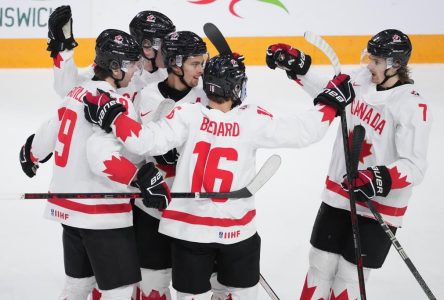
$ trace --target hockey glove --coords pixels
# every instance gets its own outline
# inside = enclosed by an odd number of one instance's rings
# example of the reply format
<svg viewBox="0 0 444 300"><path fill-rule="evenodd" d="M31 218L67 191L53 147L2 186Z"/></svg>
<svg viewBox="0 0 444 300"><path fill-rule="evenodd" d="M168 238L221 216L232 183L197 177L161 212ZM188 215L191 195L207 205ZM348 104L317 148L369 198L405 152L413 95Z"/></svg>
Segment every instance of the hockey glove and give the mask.
<svg viewBox="0 0 444 300"><path fill-rule="evenodd" d="M84 112L86 120L94 124L98 125L104 130L108 133L112 131L111 126L115 119L121 112L125 112L126 108L108 93L103 91L104 90L97 89L98 92L96 96L95 96L88 92L83 98L84 106Z"/></svg>
<svg viewBox="0 0 444 300"><path fill-rule="evenodd" d="M48 45L47 50L51 52L51 57L56 57L58 52L62 51L66 49L70 50L76 47L78 44L74 39L72 29L72 15L70 5L62 6L56 8L51 14L48 21Z"/></svg>
<svg viewBox="0 0 444 300"><path fill-rule="evenodd" d="M354 190L357 195L358 201L363 201L374 198L375 196L379 196L386 197L391 189L392 181L387 167L383 166L374 166L368 168L365 170L358 170L354 180L355 189ZM347 191L351 188L345 174L344 176L345 178L341 184L343 189Z"/></svg>
<svg viewBox="0 0 444 300"><path fill-rule="evenodd" d="M143 204L147 207L152 208L156 208L161 210L166 208L171 200L170 190L168 186L165 182L162 175L151 161L140 168L137 173L137 180L136 184L139 188L143 196Z"/></svg>
<svg viewBox="0 0 444 300"><path fill-rule="evenodd" d="M22 146L20 151L19 156L20 161L23 172L29 177L31 178L35 176L38 168L37 160L36 158L32 156L31 149L32 143L35 135L33 134L27 138L26 143ZM44 163L50 159L52 155L52 153L50 153L46 158L40 161L40 163Z"/></svg>
<svg viewBox="0 0 444 300"><path fill-rule="evenodd" d="M154 158L158 164L163 165L176 165L178 160L179 154L176 149L177 148L173 148L166 153L162 155L156 156L154 156Z"/></svg>
<svg viewBox="0 0 444 300"><path fill-rule="evenodd" d="M274 44L268 47L266 54L266 63L269 68L274 69L277 67L286 70L287 75L289 78L294 80L297 79L297 75L305 75L308 71L311 64L311 57L296 49L291 47L290 45L280 43L278 44Z"/></svg>
<svg viewBox="0 0 444 300"><path fill-rule="evenodd" d="M326 87L314 100L314 105L316 105L320 102L324 104L332 107L337 110L337 115L339 115L340 110L344 110L346 106L350 104L355 98L355 94L349 75L344 74L340 74L329 81Z"/></svg>

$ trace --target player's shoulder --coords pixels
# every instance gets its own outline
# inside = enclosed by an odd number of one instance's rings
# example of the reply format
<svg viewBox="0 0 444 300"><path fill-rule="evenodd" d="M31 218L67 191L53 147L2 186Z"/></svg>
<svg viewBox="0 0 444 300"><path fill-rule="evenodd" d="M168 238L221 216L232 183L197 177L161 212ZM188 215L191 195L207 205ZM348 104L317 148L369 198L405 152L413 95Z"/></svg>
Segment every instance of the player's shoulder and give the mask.
<svg viewBox="0 0 444 300"><path fill-rule="evenodd" d="M272 112L268 109L262 106L254 104L241 104L240 106L236 108L239 114L244 115L246 115L260 119L269 120L274 118L274 113Z"/></svg>

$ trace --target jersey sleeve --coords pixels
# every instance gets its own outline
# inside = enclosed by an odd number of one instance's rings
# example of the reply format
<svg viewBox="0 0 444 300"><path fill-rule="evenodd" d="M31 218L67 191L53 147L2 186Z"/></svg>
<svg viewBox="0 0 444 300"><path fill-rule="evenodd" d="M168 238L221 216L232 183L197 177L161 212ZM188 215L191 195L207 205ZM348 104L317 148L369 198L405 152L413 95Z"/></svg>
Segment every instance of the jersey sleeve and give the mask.
<svg viewBox="0 0 444 300"><path fill-rule="evenodd" d="M138 155L160 155L165 153L171 149L179 146L183 144L188 134L189 126L187 119L191 107L185 104L184 107L177 106L165 117L156 122L151 122L147 124L143 125L138 122L134 119L124 114L120 114L116 119L111 127L115 136L124 146L129 151Z"/></svg>
<svg viewBox="0 0 444 300"><path fill-rule="evenodd" d="M333 74L329 75L316 68L311 67L308 72L304 75L298 75L298 79L295 80L296 83L301 86L304 91L312 98L316 97L320 93L321 93L323 89L327 84L327 83L333 76Z"/></svg>
<svg viewBox="0 0 444 300"><path fill-rule="evenodd" d="M316 105L315 107L306 111L287 116L277 117L272 116L267 119L261 121L262 124L260 128L262 138L256 139L257 146L261 148L288 147L293 147L298 148L307 146L318 141L324 137L330 125L334 119L336 114L336 110L326 105ZM261 107L257 107L257 114L260 116L263 112Z"/></svg>
<svg viewBox="0 0 444 300"><path fill-rule="evenodd" d="M58 133L63 115L66 109L63 105L57 110L57 114L48 120L42 123L36 132L33 141L31 151L33 155L38 160L42 160L55 150Z"/></svg>
<svg viewBox="0 0 444 300"><path fill-rule="evenodd" d="M94 134L88 139L86 147L87 159L92 172L100 177L107 178L109 181L110 186L120 187L121 185L126 186L130 184L136 175L138 167L135 163L125 155L122 154L123 150L122 144L118 142L112 134L108 134L96 127L94 130Z"/></svg>
<svg viewBox="0 0 444 300"><path fill-rule="evenodd" d="M93 74L91 66L84 72L80 73L76 65L75 64L73 56L74 52L73 50L66 50L59 52L54 61L53 69L54 77L54 89L59 96L62 97L66 96L69 91L74 87L87 80L92 78Z"/></svg>
<svg viewBox="0 0 444 300"><path fill-rule="evenodd" d="M423 179L427 166L427 155L430 131L432 123L432 115L430 111L428 103L419 95L410 94L399 102L399 106L396 112L399 118L395 133L395 139L396 149L400 158L387 166L389 170L392 180L392 189L397 189L419 184Z"/></svg>

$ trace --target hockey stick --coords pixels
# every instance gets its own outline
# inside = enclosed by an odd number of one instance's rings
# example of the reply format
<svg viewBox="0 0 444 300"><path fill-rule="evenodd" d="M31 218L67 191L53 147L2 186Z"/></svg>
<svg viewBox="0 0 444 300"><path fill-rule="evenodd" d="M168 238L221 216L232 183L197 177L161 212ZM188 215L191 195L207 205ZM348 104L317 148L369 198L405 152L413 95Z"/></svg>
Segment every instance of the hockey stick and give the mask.
<svg viewBox="0 0 444 300"><path fill-rule="evenodd" d="M280 166L281 162L281 159L279 155L272 155L267 160L249 184L238 190L227 192L179 192L171 193L172 198L193 198L197 199L216 198L247 198L253 195L274 175ZM89 199L100 199L105 198L109 199L111 198L115 199L128 198L142 198L142 193L26 193L24 194L0 194L0 200L27 199L50 199L54 198Z"/></svg>
<svg viewBox="0 0 444 300"><path fill-rule="evenodd" d="M306 31L304 34L304 38L310 43L315 46L323 52L328 58L332 64L333 67L335 72L335 75L339 75L341 72L341 66L338 58L335 52L332 48L323 38L316 34L310 31Z"/></svg>
<svg viewBox="0 0 444 300"><path fill-rule="evenodd" d="M217 51L221 54L232 54L231 48L229 46L225 38L218 28L212 23L205 23L203 27L204 32L207 37L215 47Z"/></svg>
<svg viewBox="0 0 444 300"><path fill-rule="evenodd" d="M265 279L261 273L259 281L261 285L267 293L269 295L270 299L275 300L280 300L280 299L268 283Z"/></svg>
<svg viewBox="0 0 444 300"><path fill-rule="evenodd" d="M346 115L345 110L341 110L340 114L341 122L341 127L343 139L344 152L346 165L347 179L351 186L349 190L350 204L350 213L353 233L353 237L355 254L358 276L359 285L361 300L366 300L365 284L363 272L362 258L358 222L356 211L356 200L353 187L352 175L356 173L358 163L349 161L351 157L350 154L348 140L348 133ZM307 30L304 34L304 38L323 52L328 58L332 64L336 76L341 73L341 68L338 57L330 45L320 36ZM364 127L360 126L354 128L352 145L358 146L359 149L353 151L358 151L362 145L358 145L360 139L364 140L365 132Z"/></svg>
<svg viewBox="0 0 444 300"><path fill-rule="evenodd" d="M367 204L372 213L381 226L384 231L387 235L395 249L396 249L407 266L429 299L436 300L436 298L416 268L411 260L407 255L407 254L389 227L375 207L371 200L367 198Z"/></svg>
<svg viewBox="0 0 444 300"><path fill-rule="evenodd" d="M341 124L346 168L347 174L347 180L349 183L350 187L348 192L350 200L350 211L353 234L354 247L357 266L359 285L361 300L365 300L366 298L365 283L363 271L363 263L358 222L356 210L356 196L354 192L354 178L356 177L361 149L365 136L365 129L362 125L355 126L352 135L351 148L349 148L347 126L345 112L343 109L341 112Z"/></svg>
<svg viewBox="0 0 444 300"><path fill-rule="evenodd" d="M167 98L166 98L159 104L156 110L153 115L152 120L153 121L157 121L162 118L169 114L174 107L175 107L176 103L174 100Z"/></svg>

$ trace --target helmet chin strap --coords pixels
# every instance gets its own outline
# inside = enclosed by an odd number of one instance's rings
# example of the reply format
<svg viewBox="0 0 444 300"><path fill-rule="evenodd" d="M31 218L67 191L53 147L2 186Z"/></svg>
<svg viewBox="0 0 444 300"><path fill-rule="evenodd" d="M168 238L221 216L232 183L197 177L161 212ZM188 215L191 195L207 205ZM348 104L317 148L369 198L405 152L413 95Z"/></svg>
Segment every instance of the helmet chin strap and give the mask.
<svg viewBox="0 0 444 300"><path fill-rule="evenodd" d="M397 75L398 74L396 69L396 72L394 74L390 75L387 74L387 71L390 69L386 69L384 72L384 79L379 85L381 86L389 79Z"/></svg>
<svg viewBox="0 0 444 300"><path fill-rule="evenodd" d="M116 78L113 75L112 77L117 88L121 88L120 82L124 79L126 73L124 72L126 71L121 70L122 74L121 78L120 79Z"/></svg>
<svg viewBox="0 0 444 300"><path fill-rule="evenodd" d="M150 73L153 73L157 71L158 69L158 67L156 63L156 59L158 54L158 50L152 48L154 52L155 53L153 58L148 58L142 51L142 56L146 59L151 62L152 67L152 71L151 69Z"/></svg>
<svg viewBox="0 0 444 300"><path fill-rule="evenodd" d="M182 66L180 67L179 67L182 72L182 75L181 75L177 73L173 70L173 73L177 76L178 76L180 80L187 88L191 89L194 88L187 84L187 83L184 79L184 71Z"/></svg>

